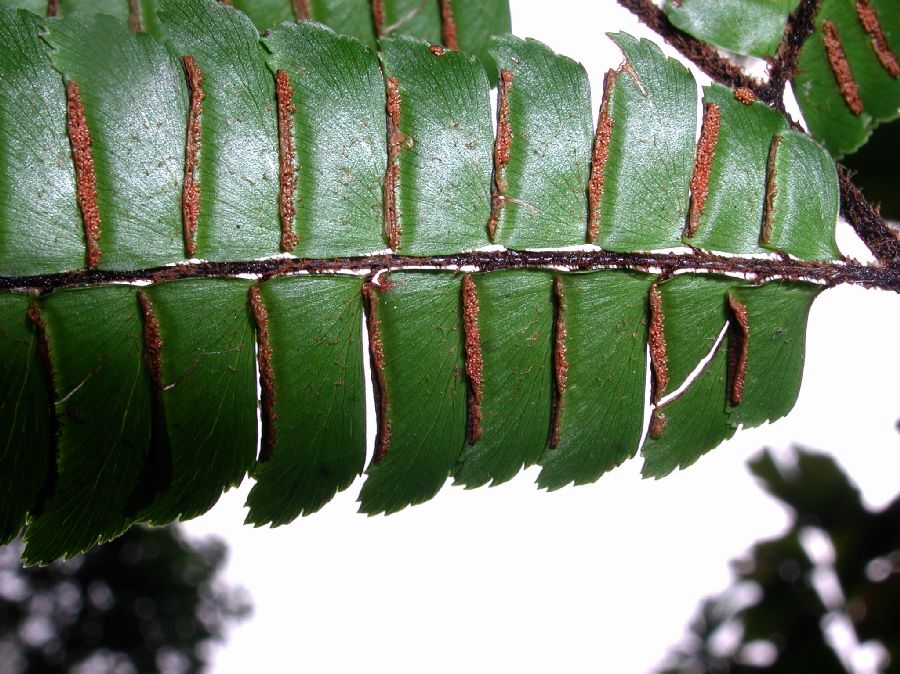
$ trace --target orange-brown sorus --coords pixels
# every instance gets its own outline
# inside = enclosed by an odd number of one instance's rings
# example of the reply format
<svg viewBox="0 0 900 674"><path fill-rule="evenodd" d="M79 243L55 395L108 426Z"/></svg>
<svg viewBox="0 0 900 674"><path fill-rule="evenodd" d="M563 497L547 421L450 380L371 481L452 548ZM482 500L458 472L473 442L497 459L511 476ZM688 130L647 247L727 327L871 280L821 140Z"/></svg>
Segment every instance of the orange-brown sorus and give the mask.
<svg viewBox="0 0 900 674"><path fill-rule="evenodd" d="M399 83L396 77L391 76L386 79L386 101L388 142L387 147L387 167L383 187L385 233L389 247L395 251L400 247L401 228L399 224L396 199L399 174L399 157L406 137L400 130L401 103L399 87Z"/></svg>
<svg viewBox="0 0 900 674"><path fill-rule="evenodd" d="M508 69L501 69L498 82L498 98L497 129L493 155L493 173L491 207L491 211L488 223L488 232L490 240L494 240L497 225L504 202L504 194L507 188L507 184L504 175L505 166L509 162L512 138L510 119L509 94L513 83L513 75Z"/></svg>
<svg viewBox="0 0 900 674"><path fill-rule="evenodd" d="M280 68L276 73L276 91L279 140L280 192L281 246L282 252L290 252L299 240L295 232L297 182L295 160L294 121L295 106L293 102L293 88L288 73Z"/></svg>
<svg viewBox="0 0 900 674"><path fill-rule="evenodd" d="M367 327L372 365L377 385L374 392L378 417L378 432L372 462L377 463L384 459L390 447L391 433L391 425L389 417L389 401L386 387L384 347L381 332L381 323L378 314L378 306L379 300L378 287L373 284L366 284L363 288L363 293L367 306Z"/></svg>
<svg viewBox="0 0 900 674"><path fill-rule="evenodd" d="M567 358L567 336L565 291L560 276L555 276L554 281L554 291L557 301L557 308L554 339L554 376L555 390L554 407L551 425L549 445L553 449L559 444L564 404L564 400L569 364Z"/></svg>
<svg viewBox="0 0 900 674"><path fill-rule="evenodd" d="M185 252L191 258L196 253L196 236L200 202L200 182L197 178L201 140L201 124L202 102L204 98L202 72L192 55L182 57L189 93L189 107L186 140L182 208Z"/></svg>
<svg viewBox="0 0 900 674"><path fill-rule="evenodd" d="M889 46L876 12L870 5L868 0L857 0L856 7L858 16L865 31L869 34L873 48L879 61L886 71L894 78L900 77L900 62Z"/></svg>
<svg viewBox="0 0 900 674"><path fill-rule="evenodd" d="M601 214L600 209L604 186L604 172L608 156L614 123L610 110L611 98L618 72L610 68L605 76L599 117L594 142L590 176L588 186L588 204L589 220L587 238L588 243L594 244L599 236Z"/></svg>
<svg viewBox="0 0 900 674"><path fill-rule="evenodd" d="M822 26L823 40L827 58L841 94L853 114L859 116L863 111L863 106L858 89L840 39L836 26L831 21L825 21Z"/></svg>
<svg viewBox="0 0 900 674"><path fill-rule="evenodd" d="M76 181L76 199L82 214L85 235L87 267L93 268L98 265L101 255L99 245L101 221L97 199L96 177L91 147L91 138L85 117L85 111L77 82L69 81L66 85L67 107L67 129L72 151Z"/></svg>
<svg viewBox="0 0 900 674"><path fill-rule="evenodd" d="M750 335L750 329L747 311L745 306L729 292L728 301L736 322L729 343L728 359L729 363L730 401L733 406L740 403L743 397L747 366Z"/></svg>
<svg viewBox="0 0 900 674"><path fill-rule="evenodd" d="M470 392L468 402L468 444L475 444L482 434L482 412L481 407L483 396L483 362L478 321L479 315L479 303L475 282L470 275L465 275L462 282L462 297L465 352L465 366L470 385Z"/></svg>
<svg viewBox="0 0 900 674"><path fill-rule="evenodd" d="M277 419L275 409L275 376L271 362L272 354L269 331L268 313L261 296L259 286L252 286L249 290L249 296L250 306L257 334L257 356L261 394L261 409L262 437L259 461L264 462L270 459L274 450L277 432L276 425Z"/></svg>
<svg viewBox="0 0 900 674"><path fill-rule="evenodd" d="M440 5L442 28L442 40L445 47L452 50L459 50L457 31L451 0L440 0Z"/></svg>
<svg viewBox="0 0 900 674"><path fill-rule="evenodd" d="M655 283L649 290L650 323L648 332L649 336L648 341L653 376L652 385L652 394L653 402L658 402L664 394L669 382L667 352L667 344L664 329L665 316L662 307L662 296Z"/></svg>
<svg viewBox="0 0 900 674"><path fill-rule="evenodd" d="M698 230L708 194L710 175L719 133L720 117L719 107L713 103L707 103L704 108L704 113L700 136L697 143L694 170L690 181L691 194L688 221L684 234L689 238L694 236Z"/></svg>
<svg viewBox="0 0 900 674"><path fill-rule="evenodd" d="M776 164L777 154L782 138L780 135L775 135L770 146L767 163L766 186L765 192L763 220L760 239L762 244L768 244L771 238L772 226L774 216L775 204L775 199L777 195L777 175Z"/></svg>
<svg viewBox="0 0 900 674"><path fill-rule="evenodd" d="M756 95L752 90L746 87L738 87L733 91L734 98L745 105L749 105L756 101Z"/></svg>

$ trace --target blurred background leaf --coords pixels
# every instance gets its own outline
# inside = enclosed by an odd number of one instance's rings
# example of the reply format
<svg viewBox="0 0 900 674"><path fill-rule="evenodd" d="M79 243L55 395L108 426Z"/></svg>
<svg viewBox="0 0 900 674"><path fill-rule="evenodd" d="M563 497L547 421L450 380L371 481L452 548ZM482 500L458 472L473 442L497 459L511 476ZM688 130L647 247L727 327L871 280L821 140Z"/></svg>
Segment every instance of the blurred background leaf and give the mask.
<svg viewBox="0 0 900 674"><path fill-rule="evenodd" d="M831 457L797 448L792 461L778 460L767 450L750 461L749 467L764 489L792 512L792 521L784 535L754 544L747 557L733 562L734 584L720 595L703 601L684 641L672 651L660 670L668 674L812 672L824 674L860 671L854 661L864 649L872 662L868 671L900 672L900 535L900 495L879 512L867 509L857 488Z"/></svg>
<svg viewBox="0 0 900 674"><path fill-rule="evenodd" d="M220 539L188 540L177 526L162 528L133 527L122 537L69 560L42 567L21 568L21 541L0 549L0 670L5 674L53 674L67 672L82 674L125 674L151 672L166 674L191 674L206 671L210 643L224 638L228 627L248 617L252 609L247 593L241 589L225 585L219 577L226 558L227 547Z"/></svg>

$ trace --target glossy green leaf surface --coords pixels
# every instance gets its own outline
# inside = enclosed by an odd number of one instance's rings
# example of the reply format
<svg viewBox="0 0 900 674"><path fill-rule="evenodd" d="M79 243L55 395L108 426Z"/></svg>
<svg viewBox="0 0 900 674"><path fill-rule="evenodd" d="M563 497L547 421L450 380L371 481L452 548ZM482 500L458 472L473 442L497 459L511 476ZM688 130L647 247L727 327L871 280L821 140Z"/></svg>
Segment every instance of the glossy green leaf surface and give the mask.
<svg viewBox="0 0 900 674"><path fill-rule="evenodd" d="M199 157L194 176L199 184L199 209L196 226L196 257L210 260L249 259L279 252L280 229L278 209L279 189L278 136L273 108L274 86L271 74L262 59L263 51L256 29L244 14L215 0L160 0L160 15L169 42L180 57L193 57L199 72L201 82Z"/></svg>
<svg viewBox="0 0 900 674"><path fill-rule="evenodd" d="M370 253L386 247L383 231L383 182L387 162L384 81L374 52L352 39L338 36L324 27L307 22L282 25L264 39L270 68L287 72L293 88L297 181L295 232L299 238L293 252L300 257L327 257Z"/></svg>
<svg viewBox="0 0 900 674"><path fill-rule="evenodd" d="M483 65L491 83L496 84L496 66L489 52L492 36L510 32L511 20L508 0L450 0L447 4L449 15L445 20L451 24L446 27L440 0L381 0L380 35L376 35L375 11L371 0L232 0L232 4L247 14L260 31L274 28L283 22L304 18L327 25L340 34L350 36L373 48L377 46L377 37L390 37L406 35L437 45L444 44L445 32L454 35L458 48L465 53L475 55Z"/></svg>
<svg viewBox="0 0 900 674"><path fill-rule="evenodd" d="M86 14L101 14L112 17L140 32L146 32L158 39L163 40L163 31L156 12L158 0L57 0L55 9L57 17L71 13ZM33 14L43 17L47 16L51 3L47 0L0 0L0 6L4 5L26 9Z"/></svg>
<svg viewBox="0 0 900 674"><path fill-rule="evenodd" d="M187 94L182 67L173 53L149 36L130 32L125 24L109 16L72 14L52 22L45 38L53 48L51 61L67 80L78 84L90 133L97 188L97 204L101 220L99 246L102 253L98 266L110 269L151 267L183 258L181 201L185 144Z"/></svg>
<svg viewBox="0 0 900 674"><path fill-rule="evenodd" d="M276 27L283 22L297 20L293 7L292 0L230 0L230 4L246 15L260 31Z"/></svg>
<svg viewBox="0 0 900 674"><path fill-rule="evenodd" d="M782 39L789 14L795 10L799 0L666 0L665 9L671 22L680 29L705 41L738 54L762 57L774 56Z"/></svg>
<svg viewBox="0 0 900 674"><path fill-rule="evenodd" d="M96 288L60 291L45 298L40 304L47 331L56 392L56 411L59 427L57 442L57 477L42 513L27 526L25 559L30 562L47 562L85 549L121 534L133 522L129 513L130 499L152 444L161 440L151 433L152 427L149 376L143 356L143 327L134 288L126 286L105 286ZM97 322L97 315L105 316L102 322Z"/></svg>
<svg viewBox="0 0 900 674"><path fill-rule="evenodd" d="M473 443L467 443L455 474L455 482L468 488L508 481L523 467L537 462L545 449L550 421L553 372L552 344L553 310L553 276L547 272L506 271L473 275L479 307L477 320L483 364L481 436Z"/></svg>
<svg viewBox="0 0 900 674"><path fill-rule="evenodd" d="M309 0L310 19L327 25L340 34L351 36L372 47L376 46L376 35L372 12L372 5L371 0Z"/></svg>
<svg viewBox="0 0 900 674"><path fill-rule="evenodd" d="M161 394L169 455L152 467L157 473L144 476L145 487L157 486L163 493L139 514L139 519L157 524L195 517L212 507L225 489L238 485L255 462L257 441L256 390L254 341L247 304L248 281L236 279L195 280L189 279L153 285L145 291L159 326L162 385Z"/></svg>
<svg viewBox="0 0 900 674"><path fill-rule="evenodd" d="M396 186L397 222L400 232L399 252L412 255L426 255L450 253L487 244L487 224L490 212L491 151L493 143L487 80L479 63L456 52L447 51L437 56L426 44L405 38L382 41L385 76L397 79L399 96L399 131L402 135Z"/></svg>
<svg viewBox="0 0 900 674"><path fill-rule="evenodd" d="M8 543L19 534L25 522L26 514L33 509L46 481L52 443L52 425L48 422L51 412L46 375L39 363L36 328L27 317L29 298L26 294L0 294L0 544Z"/></svg>
<svg viewBox="0 0 900 674"><path fill-rule="evenodd" d="M492 241L510 248L551 247L585 243L587 215L587 189L592 137L589 81L583 67L570 59L556 54L540 42L506 36L496 39L493 54L500 68L509 74L500 94L505 97L509 109L499 112L505 118L497 122L516 130L508 139L508 159L495 168L494 216L496 230Z"/></svg>
<svg viewBox="0 0 900 674"><path fill-rule="evenodd" d="M47 58L48 47L39 37L41 21L32 14L0 7L0 145L4 149L0 154L0 274L25 273L29 274L50 273L83 266L85 262L84 238L81 217L75 202L75 178L65 120L66 100L63 83Z"/></svg>
<svg viewBox="0 0 900 674"><path fill-rule="evenodd" d="M353 37L370 46L374 47L376 43L375 25L371 0L233 0L232 4L247 14L260 31L276 28L283 22L292 22L303 19L311 20L327 25L339 33Z"/></svg>
<svg viewBox="0 0 900 674"><path fill-rule="evenodd" d="M102 14L116 18L121 22L131 26L135 30L148 33L161 40L163 36L162 27L159 22L156 12L158 0L58 0L57 10L59 15L64 15L72 13L85 14Z"/></svg>
<svg viewBox="0 0 900 674"><path fill-rule="evenodd" d="M252 474L256 482L248 498L248 523L278 525L288 523L300 515L315 512L331 499L337 491L346 488L363 470L365 458L365 388L362 369L361 321L362 313L361 278L348 276L318 277L296 276L261 283L260 294L268 313L274 381L275 442L271 458L257 465Z"/></svg>
<svg viewBox="0 0 900 674"><path fill-rule="evenodd" d="M708 193L695 235L685 240L690 245L705 249L733 253L762 253L766 250L759 244L764 214L769 153L773 138L787 130L787 123L782 115L757 101L748 105L736 99L731 90L716 84L704 88L704 103L717 106L719 113L719 128L708 183Z"/></svg>
<svg viewBox="0 0 900 674"><path fill-rule="evenodd" d="M660 295L664 337L667 347L668 386L659 390L659 395L667 395L677 390L688 378L698 365L712 350L730 316L728 309L727 294L738 282L731 278L720 276L683 274L657 285Z"/></svg>
<svg viewBox="0 0 900 674"><path fill-rule="evenodd" d="M396 35L409 35L433 44L442 44L442 22L439 2L431 2L419 0L381 0L383 14L381 29L382 36L389 37Z"/></svg>
<svg viewBox="0 0 900 674"><path fill-rule="evenodd" d="M604 167L593 166L595 171L602 169L602 195L597 216L598 245L608 250L625 251L675 247L680 244L688 206L688 190L693 166L696 126L696 85L687 69L676 60L666 58L652 42L621 33L610 36L625 54L626 66L619 69L609 91L603 92L611 122L611 132Z"/></svg>
<svg viewBox="0 0 900 674"><path fill-rule="evenodd" d="M643 474L647 477L663 477L677 468L686 468L705 453L735 433L726 411L727 389L728 344L721 334L731 318L727 296L729 290L740 283L734 279L718 276L684 274L659 284L660 304L663 317L663 331L666 347L669 386L658 392L674 394L669 400L663 399L656 411L658 429L654 430L653 420L641 453L644 458ZM705 358L711 358L698 373L694 372ZM691 374L695 375L684 388Z"/></svg>
<svg viewBox="0 0 900 674"><path fill-rule="evenodd" d="M822 289L818 286L804 283L786 284L771 282L761 286L732 288L728 293L746 309L749 328L747 343L747 366L742 399L739 404L729 406L729 419L732 425L757 426L768 421L774 421L786 415L793 407L800 389L803 368L807 319L813 301Z"/></svg>
<svg viewBox="0 0 900 674"><path fill-rule="evenodd" d="M497 65L490 51L493 36L511 33L511 18L508 0L449 0L453 15L459 49L465 53L474 55L482 62L492 86L497 84Z"/></svg>
<svg viewBox="0 0 900 674"><path fill-rule="evenodd" d="M839 186L833 161L824 149L806 135L790 130L781 135L769 171L774 173L774 186L769 215L769 232L763 234L763 247L785 252L804 260L822 260L839 259L841 255L834 238L834 226L838 216ZM796 223L809 223L803 227Z"/></svg>
<svg viewBox="0 0 900 674"><path fill-rule="evenodd" d="M560 318L564 321L567 370L565 387L559 398L559 440L556 446L545 451L541 460L542 470L538 478L538 486L555 489L570 483L581 484L592 482L636 453L643 429L644 395L646 377L647 293L654 278L650 275L619 271L602 271L590 273L561 275Z"/></svg>
<svg viewBox="0 0 900 674"><path fill-rule="evenodd" d="M853 152L866 141L872 130L878 123L896 118L900 112L900 76L894 76L878 57L871 37L863 27L855 2L848 0L824 0L815 20L816 29L804 45L798 63L797 74L792 83L797 100L810 131L837 158ZM842 92L827 53L823 28L827 21L834 27L862 109L854 113ZM900 57L900 6L891 0L868 0L869 7L875 12L889 51L897 64Z"/></svg>
<svg viewBox="0 0 900 674"><path fill-rule="evenodd" d="M383 389L380 394L383 403L378 442L387 444L384 457L369 468L360 496L360 511L370 514L390 513L431 498L440 489L455 467L466 438L467 386L465 376L463 337L460 311L461 276L452 273L424 272L400 272L391 274L372 290L372 307L383 347Z"/></svg>
<svg viewBox="0 0 900 674"><path fill-rule="evenodd" d="M655 431L653 420L641 453L645 459L642 473L648 477L661 477L678 468L683 468L693 463L703 454L734 434L726 409L727 385L728 343L720 336L731 318L726 293L741 282L725 277L686 274L658 284L663 325L669 386L660 390L660 394L675 394L668 399L663 398L656 410L658 427ZM711 356L710 360L696 373L697 366Z"/></svg>
<svg viewBox="0 0 900 674"><path fill-rule="evenodd" d="M48 4L47 0L0 0L0 7L5 7L12 10L19 9L24 9L36 15L42 16L46 14Z"/></svg>
<svg viewBox="0 0 900 674"><path fill-rule="evenodd" d="M725 409L727 402L727 348L724 342L718 346L709 362L685 391L660 407L658 413L664 416L664 429L658 438L648 434L642 450L643 461L642 476L660 478L679 468L684 468L694 463L705 453L735 434L735 428L729 422Z"/></svg>

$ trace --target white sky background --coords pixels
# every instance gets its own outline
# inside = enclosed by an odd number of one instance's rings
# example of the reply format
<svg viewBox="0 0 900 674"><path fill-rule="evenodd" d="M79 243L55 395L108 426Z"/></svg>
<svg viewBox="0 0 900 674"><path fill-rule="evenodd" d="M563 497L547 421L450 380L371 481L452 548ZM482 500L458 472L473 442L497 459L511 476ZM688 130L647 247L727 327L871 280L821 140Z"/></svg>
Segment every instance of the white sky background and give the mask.
<svg viewBox="0 0 900 674"><path fill-rule="evenodd" d="M384 671L394 674L472 671L641 673L650 671L679 640L700 599L729 585L729 561L762 537L778 534L788 516L756 486L744 464L760 447L786 448L793 442L832 452L863 489L868 504L883 505L900 489L900 437L893 427L900 414L900 359L896 358L900 323L900 296L843 286L826 292L815 302L809 322L805 378L798 403L790 416L771 426L741 432L689 468L656 482L640 479L640 459L630 461L595 484L548 493L535 489L536 467L497 488L466 491L448 486L432 501L388 517L369 518L355 513L360 480L317 514L275 530L243 527L244 503L251 481L226 495L210 513L186 525L191 535L215 534L226 538L231 549L226 578L250 590L256 615L232 632L227 646L217 651L214 670L217 674ZM649 38L651 34L611 0L511 1L514 33L534 37L584 64L591 77L596 117L604 72L621 61L619 52L603 33L620 29ZM843 252L860 257L866 253L851 236L838 238Z"/></svg>

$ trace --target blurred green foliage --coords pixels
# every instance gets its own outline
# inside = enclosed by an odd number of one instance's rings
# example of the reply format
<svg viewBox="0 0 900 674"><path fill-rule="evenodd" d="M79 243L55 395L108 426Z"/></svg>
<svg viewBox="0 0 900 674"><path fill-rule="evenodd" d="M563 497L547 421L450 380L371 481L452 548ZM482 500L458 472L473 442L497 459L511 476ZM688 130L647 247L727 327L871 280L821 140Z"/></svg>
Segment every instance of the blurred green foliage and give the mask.
<svg viewBox="0 0 900 674"><path fill-rule="evenodd" d="M226 558L226 544L216 539L189 542L177 527L153 529L135 526L120 538L66 561L43 567L21 568L21 542L0 548L0 671L4 674L54 674L73 671L79 674L124 674L158 672L162 674L191 674L205 671L210 642L223 639L227 626L250 615L250 604L244 590L225 586L217 577Z"/></svg>
<svg viewBox="0 0 900 674"><path fill-rule="evenodd" d="M794 464L779 464L768 451L750 461L750 469L764 489L793 512L792 522L784 535L754 544L747 558L734 562L735 583L722 594L703 601L683 643L673 650L662 669L665 674L710 674L843 673L851 671L834 649L828 635L830 625L841 624L855 632L857 643L879 642L883 648L878 672L900 672L900 496L880 512L866 509L859 491L831 457L798 449Z"/></svg>

